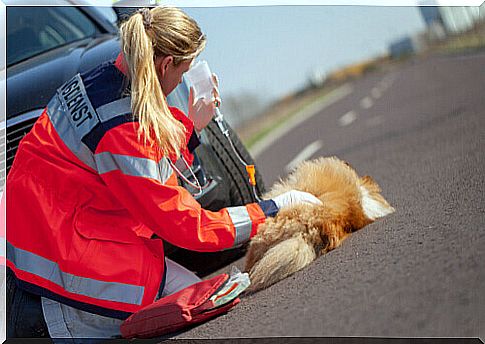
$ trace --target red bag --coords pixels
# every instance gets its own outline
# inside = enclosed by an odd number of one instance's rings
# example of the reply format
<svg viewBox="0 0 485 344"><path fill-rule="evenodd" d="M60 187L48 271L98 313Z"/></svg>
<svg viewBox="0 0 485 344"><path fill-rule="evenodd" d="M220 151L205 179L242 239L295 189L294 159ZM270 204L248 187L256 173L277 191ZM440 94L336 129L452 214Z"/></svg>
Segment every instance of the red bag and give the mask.
<svg viewBox="0 0 485 344"><path fill-rule="evenodd" d="M221 274L210 279L197 283L168 296L162 298L133 314L121 324L121 333L124 338L150 338L163 335L206 320L226 312L240 302L239 297L226 304L216 308L213 302L208 299L230 278L227 274Z"/></svg>

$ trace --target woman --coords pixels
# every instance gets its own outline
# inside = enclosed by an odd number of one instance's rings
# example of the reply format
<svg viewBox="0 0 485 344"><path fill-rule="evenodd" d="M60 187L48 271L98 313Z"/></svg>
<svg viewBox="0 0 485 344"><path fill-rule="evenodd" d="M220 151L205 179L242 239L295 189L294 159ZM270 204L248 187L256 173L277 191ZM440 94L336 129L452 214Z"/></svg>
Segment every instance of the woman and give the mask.
<svg viewBox="0 0 485 344"><path fill-rule="evenodd" d="M194 104L191 95L189 115L193 122L178 109L168 107L165 97L181 82L182 75L205 46L205 37L195 21L176 8L159 7L139 11L120 26L122 53L115 61L105 63L84 75L77 75L60 87L32 129L20 145L6 185L8 220L7 259L10 280L16 282L8 294L9 316L8 336L94 337L104 338L118 335L121 321L158 298L168 295L199 281L193 273L164 257L162 239L184 248L199 251L217 251L239 246L250 239L267 216L273 216L281 207L300 202L319 203L312 195L294 191L269 200L213 212L204 210L184 187L178 187L174 164L179 159L191 162L191 152L198 144L197 133L211 120L215 105L201 100Z"/></svg>

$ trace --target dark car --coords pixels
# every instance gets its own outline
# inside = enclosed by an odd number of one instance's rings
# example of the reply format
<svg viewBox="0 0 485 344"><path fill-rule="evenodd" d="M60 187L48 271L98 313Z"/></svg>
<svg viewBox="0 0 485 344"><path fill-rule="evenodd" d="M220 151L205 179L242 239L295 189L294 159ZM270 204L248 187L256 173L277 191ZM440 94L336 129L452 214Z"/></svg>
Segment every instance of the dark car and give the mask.
<svg viewBox="0 0 485 344"><path fill-rule="evenodd" d="M12 165L19 142L30 129L58 87L77 73L83 73L105 61L116 58L120 50L117 26L100 11L108 10L94 7L75 7L66 2L66 6L44 7L7 7L7 74L6 165L2 171L3 180ZM245 167L241 162L240 157L248 164L254 164L253 160L233 130L224 122L213 121L201 132L201 145L196 149L194 162L192 168L194 175L187 173L187 179L193 182L195 176L203 187L203 193L195 197L205 209L218 210L224 207L246 204L257 200L255 193L259 195L265 190L261 176L257 173L257 188L250 185ZM194 253L167 244L168 255L201 275L209 273L231 259L241 255L242 250L232 250L221 253ZM168 98L169 103L187 112L188 88L185 79ZM181 184L191 192L196 192L180 179ZM223 133L224 128L228 131L232 144ZM126 15L126 7L122 11Z"/></svg>

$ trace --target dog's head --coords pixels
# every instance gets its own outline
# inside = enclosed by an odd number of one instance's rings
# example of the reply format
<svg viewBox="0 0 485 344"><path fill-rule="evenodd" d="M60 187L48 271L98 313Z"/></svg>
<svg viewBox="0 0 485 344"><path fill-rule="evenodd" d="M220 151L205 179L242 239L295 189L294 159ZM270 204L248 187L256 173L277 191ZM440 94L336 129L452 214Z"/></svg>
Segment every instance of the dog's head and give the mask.
<svg viewBox="0 0 485 344"><path fill-rule="evenodd" d="M394 212L394 208L387 202L381 194L381 190L377 183L369 176L359 177L350 164L335 157L321 158L301 163L289 176L286 180L275 184L268 196L273 197L291 189L295 189L311 193L323 201L322 212L338 215L342 218L347 219L348 226L351 231L359 229L365 225Z"/></svg>

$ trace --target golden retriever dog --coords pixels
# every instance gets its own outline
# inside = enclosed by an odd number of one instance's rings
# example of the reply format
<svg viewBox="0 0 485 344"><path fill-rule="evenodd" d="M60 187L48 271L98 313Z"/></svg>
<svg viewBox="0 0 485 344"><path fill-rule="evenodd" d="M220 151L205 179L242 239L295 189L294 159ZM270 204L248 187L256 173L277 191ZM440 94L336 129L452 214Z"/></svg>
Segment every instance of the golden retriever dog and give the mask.
<svg viewBox="0 0 485 344"><path fill-rule="evenodd" d="M324 203L320 205L305 204L284 208L273 218L269 218L259 227L258 232L251 240L247 254L245 270L249 273L251 281L250 292L265 288L283 279L308 265L319 256L338 247L347 236L380 218L396 211L382 196L380 188L369 176L359 177L349 164L333 157L303 162L289 176L286 180L276 183L264 197L271 198L293 189L308 192L319 198Z"/></svg>

